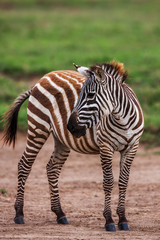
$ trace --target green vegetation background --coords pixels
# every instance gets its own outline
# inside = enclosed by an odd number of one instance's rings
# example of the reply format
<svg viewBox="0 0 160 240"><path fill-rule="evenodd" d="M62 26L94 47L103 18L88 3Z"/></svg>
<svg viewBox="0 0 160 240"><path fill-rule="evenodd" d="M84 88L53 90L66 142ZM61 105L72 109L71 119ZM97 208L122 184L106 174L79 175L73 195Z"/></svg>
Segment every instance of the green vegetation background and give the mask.
<svg viewBox="0 0 160 240"><path fill-rule="evenodd" d="M82 0L80 1L72 0L0 0L0 119L2 115L8 108L8 107L19 94L27 89L33 79L42 77L46 73L50 71L62 69L73 69L72 63L74 62L80 65L88 66L97 62L101 63L115 59L116 60L124 63L125 67L130 72L128 83L134 90L138 97L143 109L145 118L145 130L142 141L151 144L160 143L160 41L160 4L159 0L98 0ZM20 112L19 121L19 129L26 130L27 126L26 119L26 109L27 103L25 103ZM0 128L2 130L2 122Z"/></svg>

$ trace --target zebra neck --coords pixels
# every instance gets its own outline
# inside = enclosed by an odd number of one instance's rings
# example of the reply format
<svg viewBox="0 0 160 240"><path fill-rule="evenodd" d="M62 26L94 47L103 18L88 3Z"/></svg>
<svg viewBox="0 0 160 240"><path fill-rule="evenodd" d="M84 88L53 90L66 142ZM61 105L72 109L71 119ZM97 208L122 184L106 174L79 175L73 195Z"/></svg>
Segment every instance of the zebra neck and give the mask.
<svg viewBox="0 0 160 240"><path fill-rule="evenodd" d="M128 125L131 120L131 119L135 118L137 110L137 108L132 98L131 100L126 93L121 89L122 93L119 96L119 97L116 102L117 103L115 108L112 113L112 117L111 117L115 123L116 122L119 126L124 126Z"/></svg>

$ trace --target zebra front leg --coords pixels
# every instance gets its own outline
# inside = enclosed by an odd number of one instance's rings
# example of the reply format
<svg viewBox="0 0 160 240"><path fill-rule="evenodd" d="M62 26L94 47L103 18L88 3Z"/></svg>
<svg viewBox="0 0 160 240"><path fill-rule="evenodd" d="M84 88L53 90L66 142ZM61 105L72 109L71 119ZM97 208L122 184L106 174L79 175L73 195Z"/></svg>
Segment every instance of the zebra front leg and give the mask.
<svg viewBox="0 0 160 240"><path fill-rule="evenodd" d="M31 131L31 127L30 130L28 132L27 143L26 148L23 155L18 164L18 184L17 195L15 203L16 217L15 215L14 222L17 224L25 224L23 211L24 201L24 194L25 184L31 170L31 168L38 153L45 142L49 135L49 132L44 132L43 130L44 135L43 135L41 130L41 134L36 133L36 129Z"/></svg>
<svg viewBox="0 0 160 240"><path fill-rule="evenodd" d="M50 191L51 199L51 210L56 214L57 218L57 223L60 224L69 224L68 220L63 211L61 207L59 195L58 185L58 181L59 177L62 167L66 160L70 152L70 149L61 143L60 144L59 140L55 139L55 149L46 167Z"/></svg>
<svg viewBox="0 0 160 240"><path fill-rule="evenodd" d="M119 217L119 221L118 226L120 230L129 230L129 227L128 222L125 215L125 200L127 187L129 178L130 170L131 165L136 153L138 147L138 143L131 148L127 151L122 152L121 154L120 167L119 186L119 201L117 209L117 213Z"/></svg>
<svg viewBox="0 0 160 240"><path fill-rule="evenodd" d="M113 219L112 220L111 203L111 193L113 188L114 182L113 174L112 169L112 160L113 152L110 148L106 147L102 147L100 151L101 161L103 173L103 185L105 196L105 201L104 214L103 212L104 217L106 220L105 228L107 232L108 231L115 232L116 230Z"/></svg>

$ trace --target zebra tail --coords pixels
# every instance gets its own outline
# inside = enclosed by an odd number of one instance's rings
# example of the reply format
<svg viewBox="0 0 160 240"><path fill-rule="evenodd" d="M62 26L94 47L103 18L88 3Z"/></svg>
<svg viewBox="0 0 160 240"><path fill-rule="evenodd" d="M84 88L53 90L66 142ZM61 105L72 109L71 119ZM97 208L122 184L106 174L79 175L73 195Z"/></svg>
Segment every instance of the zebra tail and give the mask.
<svg viewBox="0 0 160 240"><path fill-rule="evenodd" d="M30 96L32 89L30 89L21 94L18 98L16 98L13 104L10 108L6 113L4 113L3 117L2 122L4 122L4 134L2 138L3 140L3 145L7 144L9 145L13 144L13 148L15 147L15 143L16 137L17 127L18 113L22 104L23 104L26 99Z"/></svg>

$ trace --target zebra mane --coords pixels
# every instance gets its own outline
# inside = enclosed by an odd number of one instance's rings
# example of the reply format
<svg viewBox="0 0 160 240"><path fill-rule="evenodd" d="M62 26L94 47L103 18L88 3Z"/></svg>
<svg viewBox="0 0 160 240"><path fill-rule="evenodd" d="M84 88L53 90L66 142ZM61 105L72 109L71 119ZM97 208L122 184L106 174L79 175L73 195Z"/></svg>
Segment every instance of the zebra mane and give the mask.
<svg viewBox="0 0 160 240"><path fill-rule="evenodd" d="M99 64L94 65L90 67L90 70L94 72L98 71L96 70L100 71L100 69L107 73L108 73L115 77L115 79L121 83L122 83L126 80L128 76L128 72L124 69L124 67L123 63L120 63L113 60L113 61L109 63Z"/></svg>

